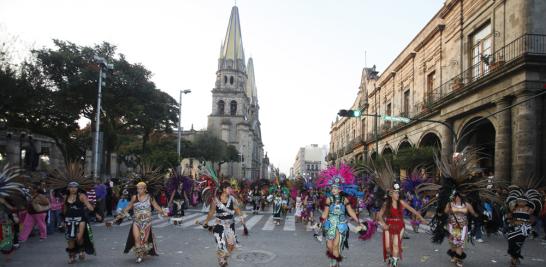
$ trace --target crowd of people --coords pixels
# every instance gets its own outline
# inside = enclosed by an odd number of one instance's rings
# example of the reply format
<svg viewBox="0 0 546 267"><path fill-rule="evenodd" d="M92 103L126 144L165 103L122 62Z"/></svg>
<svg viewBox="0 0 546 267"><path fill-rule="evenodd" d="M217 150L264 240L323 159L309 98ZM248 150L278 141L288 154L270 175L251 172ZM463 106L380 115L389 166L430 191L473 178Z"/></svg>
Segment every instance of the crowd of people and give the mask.
<svg viewBox="0 0 546 267"><path fill-rule="evenodd" d="M208 215L205 221L196 222L211 232L217 245L216 254L219 266L226 266L238 242L235 227L237 217L247 233L243 213L249 205L253 214L271 212L275 224L279 226L288 214L293 214L297 223L301 223L312 229L315 239L326 244L326 253L331 267L340 266L344 249L348 247L349 223L354 222L360 240L371 240L378 228L382 228L383 258L388 266L399 266L403 252L403 240L407 238L405 220L409 220L412 230L417 233L423 223L429 225L432 242L440 243L446 238L449 243L448 257L454 265L461 267L466 257L465 246L468 242L482 242L486 235L502 233L508 240L507 251L510 256L510 266L517 266L522 258L522 248L527 237L538 238L541 226L546 241L546 192L538 186L541 182L509 185L496 182L493 174L477 174L469 163L474 162L475 152L469 149L456 154L450 159L436 159L435 178L424 168L417 168L403 177L393 170L388 162L380 165L366 165L357 171L346 165L328 167L314 181L300 177L293 180L282 179L250 181L219 178L211 167L204 167L201 176L192 178L174 170L167 175L154 169L145 167L125 179L94 183L92 179L84 176L83 167L77 163L69 163L65 169L51 171L45 179L30 184L18 168L4 166L0 175L0 249L7 257L29 238L47 239L48 235L63 233L67 241L68 263L74 263L96 253L93 242L92 223L119 224L129 217L132 221L124 253L134 252L138 264L148 255L158 256L151 220L153 211L165 218L170 217L173 224L180 223L187 208L201 206ZM213 217L213 225L208 224Z"/></svg>

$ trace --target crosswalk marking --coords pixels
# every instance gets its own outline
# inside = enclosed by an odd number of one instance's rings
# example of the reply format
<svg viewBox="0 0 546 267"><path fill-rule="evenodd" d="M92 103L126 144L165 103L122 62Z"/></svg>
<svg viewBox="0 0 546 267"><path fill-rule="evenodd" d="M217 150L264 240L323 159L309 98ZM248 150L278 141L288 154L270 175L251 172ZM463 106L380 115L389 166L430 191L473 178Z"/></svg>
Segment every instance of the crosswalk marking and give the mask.
<svg viewBox="0 0 546 267"><path fill-rule="evenodd" d="M283 230L286 231L295 231L295 217L293 216L286 216L286 218Z"/></svg>
<svg viewBox="0 0 546 267"><path fill-rule="evenodd" d="M271 216L269 216L265 224L262 229L262 230L266 231L270 231L274 229L275 227L275 226L273 222L273 217Z"/></svg>
<svg viewBox="0 0 546 267"><path fill-rule="evenodd" d="M246 223L247 229L250 230L263 218L263 215L254 215L253 217L249 219ZM243 230L243 226L242 225L237 229L239 230Z"/></svg>
<svg viewBox="0 0 546 267"><path fill-rule="evenodd" d="M193 225L195 225L195 220L190 220L188 221L183 223L179 225L180 227L184 228L189 227ZM206 213L205 215L203 215L196 219L197 221L201 221L205 219L207 217ZM200 225L199 227L201 227Z"/></svg>
<svg viewBox="0 0 546 267"><path fill-rule="evenodd" d="M182 221L184 222L185 221L191 220L191 219L203 214L199 213L192 213L194 214L187 215L182 217ZM169 219L167 221L157 225L153 226L155 228L162 228L172 224Z"/></svg>

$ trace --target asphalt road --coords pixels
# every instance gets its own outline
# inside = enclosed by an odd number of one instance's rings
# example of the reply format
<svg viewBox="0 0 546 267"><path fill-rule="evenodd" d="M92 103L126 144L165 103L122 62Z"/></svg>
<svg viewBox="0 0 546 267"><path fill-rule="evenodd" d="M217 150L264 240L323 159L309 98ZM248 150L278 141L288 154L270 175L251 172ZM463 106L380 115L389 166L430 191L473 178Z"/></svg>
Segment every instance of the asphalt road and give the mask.
<svg viewBox="0 0 546 267"><path fill-rule="evenodd" d="M280 226L273 225L271 214L265 213L256 215L249 214L246 220L250 232L249 236L242 236L242 230L238 230L240 246L230 259L230 266L269 266L273 267L328 266L328 261L325 255L325 244L316 240L311 229L299 223L294 223L294 217L289 215ZM160 218L154 217L153 228L158 244L160 257L148 257L139 266L195 266L212 267L217 266L215 254L215 245L212 235L195 224L196 219L203 219L204 214L196 210L187 212L181 226L175 226ZM108 230L104 225L93 225L97 256L88 256L85 261L76 263L77 266L136 266L134 255L122 253L130 226L128 222ZM34 237L22 244L20 249L15 252L10 262L2 262L3 266L68 266L65 250L66 244L63 234L57 233L50 236L44 241L38 241L38 237ZM447 242L441 245L432 244L429 240L429 235L423 232L418 234L409 233L410 240L404 240L403 247L404 251L401 266L453 266L445 253L448 246ZM467 246L468 257L464 266L509 266L509 258L506 253L507 243L501 236L490 236L485 242ZM344 251L344 260L341 266L384 266L382 255L381 233L376 233L372 240L364 241L357 240L357 235L353 233L349 240L350 249ZM546 244L538 240L528 240L523 251L525 258L521 266L546 266Z"/></svg>

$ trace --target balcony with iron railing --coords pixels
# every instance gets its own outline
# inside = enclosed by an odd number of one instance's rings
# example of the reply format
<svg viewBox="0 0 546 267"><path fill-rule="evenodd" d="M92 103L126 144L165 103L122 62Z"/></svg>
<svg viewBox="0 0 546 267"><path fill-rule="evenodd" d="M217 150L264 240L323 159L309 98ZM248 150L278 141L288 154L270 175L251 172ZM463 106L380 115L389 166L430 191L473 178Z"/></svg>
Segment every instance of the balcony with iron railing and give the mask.
<svg viewBox="0 0 546 267"><path fill-rule="evenodd" d="M423 101L415 103L414 107L408 115L411 117L422 115L432 112L441 103L445 101L456 97L464 93L489 77L509 68L516 62L528 56L546 56L546 35L532 34L525 34L490 55L481 55L479 62L471 66L458 75L445 82L431 91L427 92Z"/></svg>

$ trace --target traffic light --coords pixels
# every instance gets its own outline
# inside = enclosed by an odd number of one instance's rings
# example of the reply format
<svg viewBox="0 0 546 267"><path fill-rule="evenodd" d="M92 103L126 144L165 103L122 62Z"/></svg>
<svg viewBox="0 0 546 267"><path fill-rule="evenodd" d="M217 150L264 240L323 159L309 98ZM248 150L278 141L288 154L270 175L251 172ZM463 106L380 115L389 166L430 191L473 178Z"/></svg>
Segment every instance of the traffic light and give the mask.
<svg viewBox="0 0 546 267"><path fill-rule="evenodd" d="M341 110L338 112L338 116L343 117L360 117L362 114L363 113L359 110Z"/></svg>

